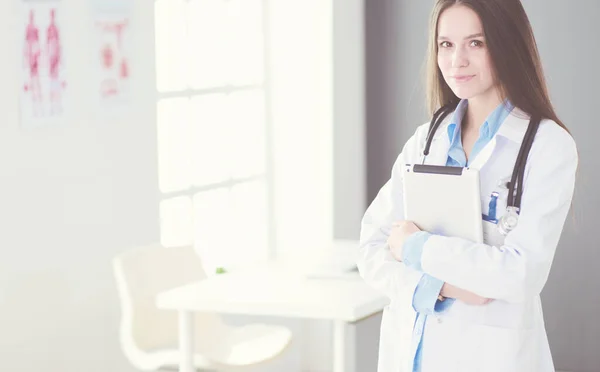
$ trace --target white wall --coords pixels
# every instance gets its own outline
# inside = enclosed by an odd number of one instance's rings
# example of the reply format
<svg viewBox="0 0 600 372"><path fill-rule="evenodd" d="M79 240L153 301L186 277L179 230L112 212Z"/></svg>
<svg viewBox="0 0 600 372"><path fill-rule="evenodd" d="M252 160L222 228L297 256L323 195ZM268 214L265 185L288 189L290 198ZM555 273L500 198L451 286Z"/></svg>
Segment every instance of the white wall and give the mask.
<svg viewBox="0 0 600 372"><path fill-rule="evenodd" d="M4 51L0 64L0 110L2 117L0 128L0 321L0 359L3 370L79 372L133 372L119 349L117 329L120 314L111 267L111 259L118 253L130 247L159 240L156 132L154 105L154 82L153 9L149 0L135 0L132 53L133 102L128 113L113 117L98 115L94 100L93 61L97 52L89 44L92 37L89 1L63 0L65 45L69 66L69 89L74 95L64 119L57 126L33 130L21 128L19 120L20 58L19 2L5 0L0 3L0 49ZM296 218L279 219L279 255L300 256L310 250L318 255L319 247L314 241L327 241L333 234L333 80L333 4L315 0L303 3L272 0L273 12L287 13L292 18L275 20L270 27L285 26L294 18L302 32L288 35L287 43L273 41L273 47L286 48L272 67L279 73L273 82L277 98L273 116L277 123L275 140L285 156L276 158L273 164L280 174L275 181L279 188L277 212ZM331 361L330 326L328 322L232 317L231 322L259 320L285 324L295 332L295 341L285 359L265 369L272 371L328 371ZM353 134L339 138L347 145L336 156L348 151L359 158L361 109L357 106L343 117L338 113L335 120L349 121ZM362 186L357 185L346 192L356 204L342 204L346 221L341 226L342 231L349 231L363 209ZM355 1L345 22L361 19L359 1ZM303 80L290 69L294 62L313 78ZM361 85L357 77L347 85L336 83L337 92ZM340 76L350 76L362 66L356 62ZM306 216L314 215L311 235L306 234ZM343 102L358 103L356 95L347 91ZM356 51L346 46L341 49L345 56L356 56ZM312 24L301 24L298 14L314 19ZM314 58L302 61L306 52L314 52ZM358 330L358 334L369 334L376 324L365 331ZM345 6L335 8L344 17ZM303 195L294 194L297 189L305 190ZM301 96L291 94L298 89L302 90ZM284 134L285 127L295 129Z"/></svg>
<svg viewBox="0 0 600 372"><path fill-rule="evenodd" d="M333 185L333 167L332 58L332 1L315 0L299 2L271 0L270 5L270 64L273 131L277 243L278 255L295 259L314 253L331 240L333 228L333 205L332 201Z"/></svg>
<svg viewBox="0 0 600 372"><path fill-rule="evenodd" d="M360 232L360 222L367 207L366 152L366 116L365 87L366 83L365 30L365 0L333 0L333 72L334 164L333 168L334 204L334 237L342 239L358 239Z"/></svg>
<svg viewBox="0 0 600 372"><path fill-rule="evenodd" d="M332 238L358 238L360 220L366 208L364 86L364 0L334 0L288 1L270 0L270 34L274 138L277 236L278 256L285 260L302 260L309 256L321 257ZM289 321L287 325L295 328L301 346L300 355L302 362L300 366L287 366L285 370L326 371L331 370L332 326L328 321L303 320L299 322ZM376 316L348 328L347 334L348 366L355 365L358 371L375 370L380 317Z"/></svg>
<svg viewBox="0 0 600 372"><path fill-rule="evenodd" d="M0 113L0 244L2 255L0 262L0 357L3 370L25 371L98 372L132 370L121 355L117 342L118 304L110 265L112 256L128 247L158 240L156 137L153 110L147 109L152 103L153 68L151 39L140 37L151 33L151 7L140 6L144 1L138 0L134 29L138 40L133 46L134 58L132 70L136 95L130 114L117 119L101 119L92 111L94 87L88 78L93 71L90 62L97 52L89 48L91 36L88 1L65 0L65 45L69 60L69 90L78 95L64 121L54 128L25 130L20 127L18 105L21 36L18 30L18 1L0 1L0 48L3 52L0 64Z"/></svg>

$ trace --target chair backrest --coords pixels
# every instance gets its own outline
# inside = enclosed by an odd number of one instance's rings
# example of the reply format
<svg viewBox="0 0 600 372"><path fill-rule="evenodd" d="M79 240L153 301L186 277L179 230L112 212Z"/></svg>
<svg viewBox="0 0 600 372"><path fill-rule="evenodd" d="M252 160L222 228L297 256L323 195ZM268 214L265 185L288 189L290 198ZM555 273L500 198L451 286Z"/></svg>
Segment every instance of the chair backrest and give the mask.
<svg viewBox="0 0 600 372"><path fill-rule="evenodd" d="M206 278L200 259L191 246L179 247L165 247L159 244L129 250L119 255L113 261L114 271L121 303L122 316L121 321L121 343L125 350L137 349L148 351L177 345L177 312L158 309L155 304L156 295L160 292ZM210 314L198 314L195 318L195 328L212 333L221 325L220 317Z"/></svg>

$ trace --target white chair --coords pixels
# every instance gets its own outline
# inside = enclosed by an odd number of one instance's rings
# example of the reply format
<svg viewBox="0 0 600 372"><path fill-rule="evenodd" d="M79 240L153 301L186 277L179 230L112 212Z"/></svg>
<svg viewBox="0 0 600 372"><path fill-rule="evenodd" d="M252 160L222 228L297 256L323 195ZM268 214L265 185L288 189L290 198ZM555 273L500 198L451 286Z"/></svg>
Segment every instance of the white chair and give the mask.
<svg viewBox="0 0 600 372"><path fill-rule="evenodd" d="M119 255L113 261L114 272L121 305L120 342L125 355L136 368L143 370L176 369L179 363L177 316L176 312L157 309L154 299L159 292L206 278L200 259L192 247L164 247L159 244L130 250ZM218 314L196 313L195 318L195 353L194 363L197 369L204 369L221 371L240 370L271 360L281 354L290 343L292 334L290 330L284 327L261 324L256 324L240 327L232 327L224 323Z"/></svg>

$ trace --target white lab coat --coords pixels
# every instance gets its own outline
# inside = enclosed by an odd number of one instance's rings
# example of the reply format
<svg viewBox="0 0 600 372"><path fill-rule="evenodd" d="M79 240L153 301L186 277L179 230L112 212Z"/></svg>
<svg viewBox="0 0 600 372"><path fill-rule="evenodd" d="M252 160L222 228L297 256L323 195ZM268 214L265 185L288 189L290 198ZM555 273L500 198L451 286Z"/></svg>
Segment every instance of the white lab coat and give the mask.
<svg viewBox="0 0 600 372"><path fill-rule="evenodd" d="M457 300L444 315L428 317L424 333L422 372L555 372L547 339L539 296L547 280L555 252L572 201L578 157L575 143L571 136L554 122L545 119L540 125L527 162L519 223L505 238L497 232L496 225L484 221L484 245L458 238L432 236L425 244L422 257L423 271L445 282L495 300L487 305L473 307ZM419 127L403 148L392 169L391 178L382 188L364 215L362 222L358 268L365 281L388 296L391 302L383 311L379 349L379 372L411 372L409 352L416 313L412 306L413 295L422 273L406 266L392 257L386 244L392 222L403 219L402 165L421 161L429 123ZM509 179L530 117L515 108L502 125L495 136L469 165L480 170L482 211L487 212L491 192L497 190L498 181ZM426 164L445 165L450 144L447 133L450 114L436 132ZM506 197L498 200L497 217L505 213Z"/></svg>

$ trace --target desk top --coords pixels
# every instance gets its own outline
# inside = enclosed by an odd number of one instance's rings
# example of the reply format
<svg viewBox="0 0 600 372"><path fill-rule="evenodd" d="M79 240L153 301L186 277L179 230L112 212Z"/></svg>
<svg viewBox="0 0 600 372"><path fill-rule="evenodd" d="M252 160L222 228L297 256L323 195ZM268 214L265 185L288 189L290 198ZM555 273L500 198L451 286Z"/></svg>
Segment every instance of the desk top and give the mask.
<svg viewBox="0 0 600 372"><path fill-rule="evenodd" d="M302 318L341 320L348 322L354 322L381 311L390 300L367 285L356 272L339 278L310 278L300 273L288 270L284 267L266 267L242 272L222 274L160 293L157 297L157 306L162 309L198 311L238 314L276 316Z"/></svg>

